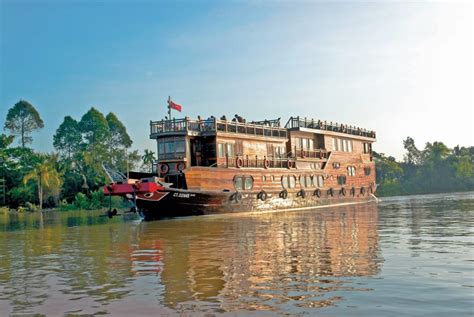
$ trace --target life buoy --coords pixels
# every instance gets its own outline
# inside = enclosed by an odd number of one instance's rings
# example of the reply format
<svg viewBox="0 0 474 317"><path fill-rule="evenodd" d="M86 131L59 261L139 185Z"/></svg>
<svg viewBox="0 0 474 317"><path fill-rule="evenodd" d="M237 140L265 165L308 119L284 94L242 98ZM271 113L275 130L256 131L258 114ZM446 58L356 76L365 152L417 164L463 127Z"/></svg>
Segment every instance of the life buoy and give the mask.
<svg viewBox="0 0 474 317"><path fill-rule="evenodd" d="M266 159L264 159L263 164L264 168L267 169L269 168L270 164L270 162Z"/></svg>
<svg viewBox="0 0 474 317"><path fill-rule="evenodd" d="M262 190L263 191L261 191L257 194L257 198L263 201L265 201L267 198L267 194L266 192Z"/></svg>
<svg viewBox="0 0 474 317"><path fill-rule="evenodd" d="M328 188L327 195L332 197L334 194L334 192L332 188L330 188L329 190Z"/></svg>
<svg viewBox="0 0 474 317"><path fill-rule="evenodd" d="M365 187L361 187L360 192L364 197L365 194Z"/></svg>
<svg viewBox="0 0 474 317"><path fill-rule="evenodd" d="M242 200L242 194L240 192L236 192L230 196L230 200L232 201L239 202Z"/></svg>
<svg viewBox="0 0 474 317"><path fill-rule="evenodd" d="M169 171L169 165L165 163L164 163L160 165L160 172L163 174L167 174Z"/></svg>
<svg viewBox="0 0 474 317"><path fill-rule="evenodd" d="M241 168L243 165L243 159L239 157L237 157L236 160L236 167Z"/></svg>
<svg viewBox="0 0 474 317"><path fill-rule="evenodd" d="M178 162L180 163L177 163L175 167L176 171L180 171L184 170L185 166L186 165L182 162Z"/></svg>
<svg viewBox="0 0 474 317"><path fill-rule="evenodd" d="M314 192L314 195L318 197L319 199L321 196L321 190L320 189L316 189Z"/></svg>
<svg viewBox="0 0 474 317"><path fill-rule="evenodd" d="M286 190L284 190L279 193L279 197L285 199L288 197L288 191Z"/></svg>
<svg viewBox="0 0 474 317"><path fill-rule="evenodd" d="M340 195L341 193L344 197L346 194L346 190L343 186L340 191Z"/></svg>

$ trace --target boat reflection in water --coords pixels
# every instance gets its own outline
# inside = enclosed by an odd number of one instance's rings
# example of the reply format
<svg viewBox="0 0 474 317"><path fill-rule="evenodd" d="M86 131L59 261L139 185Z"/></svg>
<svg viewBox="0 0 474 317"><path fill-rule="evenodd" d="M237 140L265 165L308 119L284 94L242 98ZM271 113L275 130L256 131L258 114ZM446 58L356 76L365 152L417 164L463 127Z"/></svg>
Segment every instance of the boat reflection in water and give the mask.
<svg viewBox="0 0 474 317"><path fill-rule="evenodd" d="M158 275L164 291L158 297L161 304L180 312L218 312L248 310L266 310L284 312L299 312L311 307L323 307L332 305L344 299L344 292L368 291L354 285L349 277L375 276L379 271L382 260L379 252L377 228L378 213L376 204L365 204L306 211L270 213L257 215L246 214L234 216L227 215L220 217L199 217L142 223L138 228L136 249L132 256L132 266L136 275L151 274Z"/></svg>

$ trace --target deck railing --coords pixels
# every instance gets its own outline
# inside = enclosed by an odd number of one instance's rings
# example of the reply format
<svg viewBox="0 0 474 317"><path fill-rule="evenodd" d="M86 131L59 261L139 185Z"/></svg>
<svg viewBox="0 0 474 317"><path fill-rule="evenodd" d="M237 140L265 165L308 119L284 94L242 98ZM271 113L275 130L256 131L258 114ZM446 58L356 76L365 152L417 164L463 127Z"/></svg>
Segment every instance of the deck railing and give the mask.
<svg viewBox="0 0 474 317"><path fill-rule="evenodd" d="M296 128L307 128L323 130L344 133L354 135L362 136L372 138L376 138L376 134L375 131L372 131L353 126L330 122L318 120L296 117L291 117L286 124L285 128L289 129Z"/></svg>
<svg viewBox="0 0 474 317"><path fill-rule="evenodd" d="M232 157L227 156L223 158L217 158L217 167L231 167L254 168L286 168L294 166L295 159L293 158L276 157L268 156L261 157L255 156L244 155L240 156Z"/></svg>
<svg viewBox="0 0 474 317"><path fill-rule="evenodd" d="M305 149L297 148L295 147L294 151L294 155L298 158L306 158L323 159L327 159L328 155L328 152L324 149L309 150Z"/></svg>
<svg viewBox="0 0 474 317"><path fill-rule="evenodd" d="M287 131L285 128L277 127L270 125L246 123L242 122L234 121L220 120L215 118L211 118L203 120L197 120L185 118L183 119L179 119L155 121L150 121L150 135L152 138L164 133L210 132L219 132L245 134L249 135L275 137L286 138L287 136Z"/></svg>

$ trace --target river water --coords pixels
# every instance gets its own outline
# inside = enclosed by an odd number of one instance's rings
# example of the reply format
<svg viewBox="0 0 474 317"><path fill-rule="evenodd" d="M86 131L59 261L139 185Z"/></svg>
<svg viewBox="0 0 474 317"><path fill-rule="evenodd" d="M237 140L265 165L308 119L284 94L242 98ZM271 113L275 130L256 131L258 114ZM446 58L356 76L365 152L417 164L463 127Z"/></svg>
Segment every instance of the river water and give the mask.
<svg viewBox="0 0 474 317"><path fill-rule="evenodd" d="M334 316L356 315L361 316L473 316L474 310L474 193L385 198L377 203L305 211L193 217L147 222L128 216L109 219L96 212L53 212L41 214L0 214L0 316L45 315L49 316L110 314L114 316L211 316L215 315L236 316L246 315L263 316L283 315Z"/></svg>

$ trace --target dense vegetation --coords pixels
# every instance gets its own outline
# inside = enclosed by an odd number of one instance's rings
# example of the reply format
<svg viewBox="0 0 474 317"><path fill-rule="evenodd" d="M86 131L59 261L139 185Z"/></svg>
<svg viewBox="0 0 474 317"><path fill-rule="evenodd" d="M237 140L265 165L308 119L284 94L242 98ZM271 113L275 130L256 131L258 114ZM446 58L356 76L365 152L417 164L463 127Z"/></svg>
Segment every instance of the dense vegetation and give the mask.
<svg viewBox="0 0 474 317"><path fill-rule="evenodd" d="M99 110L92 108L86 112L79 121L69 116L65 117L53 137L54 153L38 153L27 146L33 142L32 133L36 130L43 128L44 124L36 108L27 101L21 100L8 111L4 127L7 134L0 134L0 177L5 179L7 188L6 201L8 206L15 208L40 209L44 207L59 207L63 209L96 209L108 204L99 188L108 181L101 165L103 161L124 172L129 168L150 171L155 154L147 149L141 157L137 151L130 150L132 141L125 127L113 112L104 116ZM474 147L457 147L450 149L440 142L427 143L423 150L417 150L413 138L407 138L404 142L406 154L403 162L397 162L395 158L374 152L377 170L378 195L383 196L456 191L474 190Z"/></svg>
<svg viewBox="0 0 474 317"><path fill-rule="evenodd" d="M34 106L23 100L19 100L9 111L6 119L4 129L10 134L0 134L0 158L1 170L0 177L5 179L7 190L6 201L9 206L15 208L22 206L33 210L37 204L38 208L49 207L92 209L99 208L107 203L100 190L101 186L108 182L101 164L105 162L124 172L129 168L134 169L140 168L142 160L137 151L130 151L132 141L125 127L115 114L111 112L105 116L94 107L86 112L79 121L67 115L53 136L53 144L56 153L37 153L27 146L33 142L32 132L43 127L43 121ZM154 154L148 150L144 156L147 169ZM20 146L14 146L17 140Z"/></svg>
<svg viewBox="0 0 474 317"><path fill-rule="evenodd" d="M376 163L378 188L377 195L382 196L404 195L417 194L462 191L474 190L474 147L461 147L457 146L453 149L449 149L446 145L441 142L426 143L425 147L422 151L416 147L413 139L409 137L403 142L406 152L403 162L397 162L393 156L386 157L384 154L374 153L374 159Z"/></svg>

